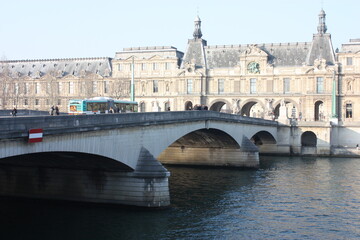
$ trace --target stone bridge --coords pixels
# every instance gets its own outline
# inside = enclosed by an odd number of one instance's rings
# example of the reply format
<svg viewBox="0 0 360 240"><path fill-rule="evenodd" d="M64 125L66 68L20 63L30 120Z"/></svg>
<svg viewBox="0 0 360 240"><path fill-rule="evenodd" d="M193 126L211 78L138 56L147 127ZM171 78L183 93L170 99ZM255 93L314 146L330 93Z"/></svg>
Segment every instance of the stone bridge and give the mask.
<svg viewBox="0 0 360 240"><path fill-rule="evenodd" d="M281 126L276 122L210 111L185 111L183 112L168 112L65 116L47 116L0 118L0 195L20 197L29 197L103 203L112 203L154 207L168 206L170 202L168 180L170 174L162 164L176 164L244 167L257 167L259 163L259 151L266 153L289 153L289 127ZM28 143L29 129L43 129L42 142Z"/></svg>

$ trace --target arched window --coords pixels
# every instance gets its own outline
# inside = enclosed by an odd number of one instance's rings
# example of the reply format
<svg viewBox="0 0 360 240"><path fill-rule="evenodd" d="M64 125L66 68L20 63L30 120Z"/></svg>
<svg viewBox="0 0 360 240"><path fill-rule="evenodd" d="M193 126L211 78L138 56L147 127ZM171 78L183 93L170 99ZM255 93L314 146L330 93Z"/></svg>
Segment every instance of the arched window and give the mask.
<svg viewBox="0 0 360 240"><path fill-rule="evenodd" d="M140 112L145 112L145 104L146 103L142 102L140 104Z"/></svg>
<svg viewBox="0 0 360 240"><path fill-rule="evenodd" d="M164 107L164 111L170 111L170 104L167 100L167 102L165 102Z"/></svg>

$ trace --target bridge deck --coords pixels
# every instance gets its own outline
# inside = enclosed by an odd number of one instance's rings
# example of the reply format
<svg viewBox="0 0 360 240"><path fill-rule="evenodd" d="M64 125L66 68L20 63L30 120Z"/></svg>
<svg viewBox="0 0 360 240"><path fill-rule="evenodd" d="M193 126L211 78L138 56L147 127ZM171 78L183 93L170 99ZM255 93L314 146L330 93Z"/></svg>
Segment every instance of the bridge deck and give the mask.
<svg viewBox="0 0 360 240"><path fill-rule="evenodd" d="M155 125L201 121L222 121L247 124L255 125L278 126L277 122L262 119L246 117L212 111L179 111L177 112L162 112L115 114L82 115L39 116L17 117L0 118L0 140L12 139L28 137L28 130L35 128L43 128L43 135L49 135L62 133L79 132L91 131L120 128Z"/></svg>

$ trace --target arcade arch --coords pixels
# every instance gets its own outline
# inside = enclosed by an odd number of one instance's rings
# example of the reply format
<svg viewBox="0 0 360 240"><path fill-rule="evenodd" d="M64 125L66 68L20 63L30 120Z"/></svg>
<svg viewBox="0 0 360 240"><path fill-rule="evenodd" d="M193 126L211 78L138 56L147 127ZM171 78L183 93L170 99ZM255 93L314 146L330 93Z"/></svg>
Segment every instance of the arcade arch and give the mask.
<svg viewBox="0 0 360 240"><path fill-rule="evenodd" d="M324 110L324 106L323 101L319 100L320 101L316 101L314 105L314 120L317 121L323 121L325 119Z"/></svg>
<svg viewBox="0 0 360 240"><path fill-rule="evenodd" d="M183 110L192 110L193 108L193 103L190 101L186 101L185 103L185 107L184 105L185 109Z"/></svg>
<svg viewBox="0 0 360 240"><path fill-rule="evenodd" d="M286 117L289 118L298 118L302 115L299 108L298 104L294 101L290 99L283 99L285 100L280 100L275 103L274 114L275 119L278 119L280 115L280 108L282 104L284 104L286 108Z"/></svg>
<svg viewBox="0 0 360 240"><path fill-rule="evenodd" d="M265 117L265 109L263 105L264 104L262 104L256 100L250 100L247 102L242 106L240 113L241 113L241 116L246 116L250 117L263 118Z"/></svg>
<svg viewBox="0 0 360 240"><path fill-rule="evenodd" d="M215 100L211 105L209 109L209 110L214 111L220 112L231 113L231 109L228 107L231 106L230 103L225 100Z"/></svg>

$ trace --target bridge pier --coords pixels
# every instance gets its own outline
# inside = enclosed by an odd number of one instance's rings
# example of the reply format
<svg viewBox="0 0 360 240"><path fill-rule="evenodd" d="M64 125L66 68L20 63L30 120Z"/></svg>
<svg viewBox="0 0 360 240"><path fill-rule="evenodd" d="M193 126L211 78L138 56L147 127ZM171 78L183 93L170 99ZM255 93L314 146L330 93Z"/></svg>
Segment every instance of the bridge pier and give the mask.
<svg viewBox="0 0 360 240"><path fill-rule="evenodd" d="M61 169L32 167L8 166L1 165L0 168L0 195L4 196L42 199L63 200L83 202L102 203L106 203L152 207L161 207L170 205L167 179L155 177L144 177L136 176L132 173L101 171L78 170L70 169Z"/></svg>

